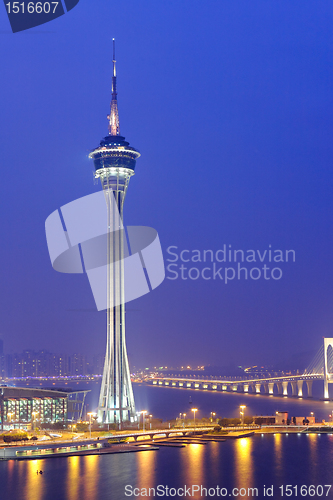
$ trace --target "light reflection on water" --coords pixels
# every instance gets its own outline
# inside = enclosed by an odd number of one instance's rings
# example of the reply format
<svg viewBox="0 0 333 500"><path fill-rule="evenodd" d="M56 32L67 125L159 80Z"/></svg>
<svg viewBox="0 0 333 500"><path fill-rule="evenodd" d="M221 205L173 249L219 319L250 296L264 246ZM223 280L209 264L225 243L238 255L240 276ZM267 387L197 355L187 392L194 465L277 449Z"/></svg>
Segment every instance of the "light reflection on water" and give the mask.
<svg viewBox="0 0 333 500"><path fill-rule="evenodd" d="M67 477L65 482L66 486L66 499L71 500L92 500L97 497L98 484L100 477L99 465L100 455L91 455L86 457L74 456L68 458Z"/></svg>
<svg viewBox="0 0 333 500"><path fill-rule="evenodd" d="M313 433L309 433L307 437L309 445L310 450L309 451L309 458L311 465L312 465L310 469L311 479L311 484L318 484L317 479L318 456L318 434Z"/></svg>
<svg viewBox="0 0 333 500"><path fill-rule="evenodd" d="M84 487L82 492L84 500L91 500L95 495L99 480L99 461L100 457L97 455L92 455L87 457L80 463L85 467L81 475L81 481L83 480ZM85 477L87 480L85 481Z"/></svg>
<svg viewBox="0 0 333 500"><path fill-rule="evenodd" d="M282 441L284 437L280 434L274 434L274 458L276 473L277 477L281 480L281 484L283 483L282 478L282 473L284 465L283 461L282 446Z"/></svg>
<svg viewBox="0 0 333 500"><path fill-rule="evenodd" d="M42 500L44 496L44 485L42 475L36 473L40 470L39 465L39 460L30 460L25 464L22 462L20 462L20 468L22 473L24 473L26 480L26 488L24 492L25 496L25 500Z"/></svg>
<svg viewBox="0 0 333 500"><path fill-rule="evenodd" d="M250 485L254 485L253 476L254 470L253 466L252 449L253 442L251 438L241 438L235 440L235 459L234 463L235 475L235 487L239 488L246 488Z"/></svg>
<svg viewBox="0 0 333 500"><path fill-rule="evenodd" d="M12 500L125 500L125 485L130 484L137 488L155 488L160 484L177 488L194 484L208 488L212 487L239 488L257 487L261 491L264 484L269 485L294 484L331 484L331 464L333 460L333 436L312 434L294 435L271 435L237 439L220 442L210 442L205 445L191 444L184 448L161 447L159 451L141 451L136 453L53 458L38 460L0 462L1 499ZM36 470L44 470L44 475L37 475Z"/></svg>
<svg viewBox="0 0 333 500"><path fill-rule="evenodd" d="M150 451L145 452L139 451L141 452L137 452L137 465L138 483L137 487L141 489L142 488L151 488L155 486L155 470L156 456L156 452Z"/></svg>
<svg viewBox="0 0 333 500"><path fill-rule="evenodd" d="M68 457L67 480L67 496L68 500L78 500L79 496L80 476L80 456L74 456ZM91 479L87 477L88 482ZM55 459L50 459L53 460Z"/></svg>
<svg viewBox="0 0 333 500"><path fill-rule="evenodd" d="M217 485L219 483L220 475L220 467L223 467L223 463L220 457L220 449L221 443L215 442L211 442L213 443L210 443L206 450L209 454L209 456L208 461L210 465L210 469L213 481L215 481Z"/></svg>
<svg viewBox="0 0 333 500"><path fill-rule="evenodd" d="M205 445L195 444L189 444L186 448L186 453L183 454L183 459L181 463L183 480L184 484L189 485L196 484L194 485L199 485L203 484L203 474L204 470L203 463L203 457Z"/></svg>

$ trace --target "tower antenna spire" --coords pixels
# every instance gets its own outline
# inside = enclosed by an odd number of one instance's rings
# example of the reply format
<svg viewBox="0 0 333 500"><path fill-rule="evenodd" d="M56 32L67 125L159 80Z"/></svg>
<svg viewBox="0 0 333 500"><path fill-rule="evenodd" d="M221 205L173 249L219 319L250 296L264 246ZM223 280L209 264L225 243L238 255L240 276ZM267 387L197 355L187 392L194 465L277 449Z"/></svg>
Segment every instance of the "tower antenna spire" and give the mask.
<svg viewBox="0 0 333 500"><path fill-rule="evenodd" d="M116 70L115 47L115 40L113 37L113 65L112 88L112 93L110 109L110 115L108 115L109 127L109 134L113 136L120 135L119 117L118 110L117 97L116 74Z"/></svg>
<svg viewBox="0 0 333 500"><path fill-rule="evenodd" d="M113 37L113 77L116 77L116 67L115 50L115 40Z"/></svg>

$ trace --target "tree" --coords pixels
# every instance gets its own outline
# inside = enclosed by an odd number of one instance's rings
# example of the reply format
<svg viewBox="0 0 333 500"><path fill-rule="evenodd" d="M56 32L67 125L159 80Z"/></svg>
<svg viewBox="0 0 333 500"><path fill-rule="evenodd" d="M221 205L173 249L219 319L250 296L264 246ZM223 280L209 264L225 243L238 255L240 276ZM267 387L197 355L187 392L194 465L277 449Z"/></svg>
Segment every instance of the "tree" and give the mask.
<svg viewBox="0 0 333 500"><path fill-rule="evenodd" d="M13 442L24 441L28 439L28 434L25 432L16 432L12 433L4 434L2 437L4 442L9 443L9 442Z"/></svg>
<svg viewBox="0 0 333 500"><path fill-rule="evenodd" d="M89 429L89 425L86 423L77 423L76 428L78 432L87 432Z"/></svg>
<svg viewBox="0 0 333 500"><path fill-rule="evenodd" d="M231 426L235 426L240 425L241 421L239 418L222 418L218 420L218 422L219 426L224 427Z"/></svg>

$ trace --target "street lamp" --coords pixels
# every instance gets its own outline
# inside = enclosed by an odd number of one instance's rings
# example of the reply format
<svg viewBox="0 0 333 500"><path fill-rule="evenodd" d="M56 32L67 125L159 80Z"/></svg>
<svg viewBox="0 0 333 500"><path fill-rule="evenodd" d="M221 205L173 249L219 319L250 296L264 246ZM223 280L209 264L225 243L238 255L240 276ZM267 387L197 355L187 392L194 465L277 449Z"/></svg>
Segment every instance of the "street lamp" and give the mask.
<svg viewBox="0 0 333 500"><path fill-rule="evenodd" d="M152 428L152 424L151 419L153 415L151 413L149 416L149 421L150 431Z"/></svg>
<svg viewBox="0 0 333 500"><path fill-rule="evenodd" d="M93 414L94 413L90 412L86 414L89 416L89 426L90 438L91 440L91 419L93 415Z"/></svg>
<svg viewBox="0 0 333 500"><path fill-rule="evenodd" d="M183 426L185 429L185 423L186 413L183 413Z"/></svg>
<svg viewBox="0 0 333 500"><path fill-rule="evenodd" d="M36 415L38 415L38 412L34 411L36 412L32 412L33 418L33 431L35 428Z"/></svg>
<svg viewBox="0 0 333 500"><path fill-rule="evenodd" d="M211 422L213 422L213 417L217 415L216 414L215 412L210 412L211 418Z"/></svg>
<svg viewBox="0 0 333 500"><path fill-rule="evenodd" d="M141 411L141 412L143 416L143 432L145 432L145 413L146 415L147 411Z"/></svg>
<svg viewBox="0 0 333 500"><path fill-rule="evenodd" d="M194 412L194 429L196 429L196 423L195 416L196 418L196 413L198 410L197 408L193 408L190 410Z"/></svg>
<svg viewBox="0 0 333 500"><path fill-rule="evenodd" d="M245 413L244 411L246 407L245 405L241 405L240 407L240 411L241 419L242 426L244 426L244 413Z"/></svg>

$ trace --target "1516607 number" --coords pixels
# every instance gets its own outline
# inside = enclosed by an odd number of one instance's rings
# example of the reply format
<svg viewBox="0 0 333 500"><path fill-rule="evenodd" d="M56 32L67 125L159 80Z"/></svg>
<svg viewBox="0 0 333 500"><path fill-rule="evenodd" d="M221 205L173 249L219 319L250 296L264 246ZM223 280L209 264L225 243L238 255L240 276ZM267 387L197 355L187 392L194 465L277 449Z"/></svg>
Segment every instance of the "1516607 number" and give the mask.
<svg viewBox="0 0 333 500"><path fill-rule="evenodd" d="M25 13L25 12L30 14L35 13L43 13L47 14L51 12L51 13L55 13L57 7L60 2L49 2L29 2L26 6L24 2L20 3L21 2L8 2L6 5L8 14L13 13L13 14L20 13Z"/></svg>
<svg viewBox="0 0 333 500"><path fill-rule="evenodd" d="M293 496L293 498L298 496L309 497L327 497L331 489L331 485L320 485L316 486L312 485L306 485L298 486L286 485L279 487L281 496L289 497Z"/></svg>

